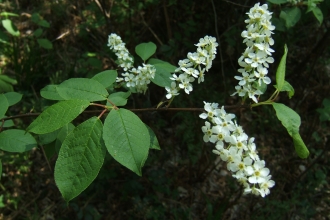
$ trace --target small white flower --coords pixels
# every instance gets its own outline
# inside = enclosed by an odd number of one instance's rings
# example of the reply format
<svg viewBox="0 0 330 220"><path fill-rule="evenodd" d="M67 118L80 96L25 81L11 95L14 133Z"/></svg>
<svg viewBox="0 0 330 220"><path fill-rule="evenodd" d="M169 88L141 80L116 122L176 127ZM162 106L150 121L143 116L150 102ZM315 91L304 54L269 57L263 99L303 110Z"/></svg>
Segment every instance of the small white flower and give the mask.
<svg viewBox="0 0 330 220"><path fill-rule="evenodd" d="M175 96L179 95L177 86L175 82L172 82L171 84L171 88L167 87L164 88L167 90L168 94L166 96L167 99L171 99L174 95Z"/></svg>

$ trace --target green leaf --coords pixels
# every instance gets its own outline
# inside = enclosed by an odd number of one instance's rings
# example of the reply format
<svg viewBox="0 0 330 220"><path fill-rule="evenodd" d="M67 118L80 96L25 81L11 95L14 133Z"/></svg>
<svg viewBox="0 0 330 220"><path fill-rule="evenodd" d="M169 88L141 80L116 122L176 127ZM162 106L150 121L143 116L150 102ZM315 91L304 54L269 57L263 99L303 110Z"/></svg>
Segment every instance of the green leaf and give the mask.
<svg viewBox="0 0 330 220"><path fill-rule="evenodd" d="M49 28L50 26L49 22L45 20L40 20L38 23L38 25L44 27Z"/></svg>
<svg viewBox="0 0 330 220"><path fill-rule="evenodd" d="M161 150L158 140L155 134L151 128L147 125L146 126L147 128L149 133L150 139L150 149L152 149Z"/></svg>
<svg viewBox="0 0 330 220"><path fill-rule="evenodd" d="M60 129L56 138L55 147L56 152L59 152L62 145L62 144L67 136L73 131L75 127L72 123L69 123L67 124Z"/></svg>
<svg viewBox="0 0 330 220"><path fill-rule="evenodd" d="M295 150L297 154L299 157L304 159L308 157L309 155L309 151L303 141L299 133L294 133L292 137L293 139Z"/></svg>
<svg viewBox="0 0 330 220"><path fill-rule="evenodd" d="M14 91L13 86L10 84L4 81L0 78L0 93L5 92L7 92Z"/></svg>
<svg viewBox="0 0 330 220"><path fill-rule="evenodd" d="M121 164L137 174L141 176L142 174L142 167L148 155L149 148L150 144L150 139L148 130L144 123L132 112L123 108L118 110L112 110L106 118L104 123L103 136L104 141L108 151L113 158Z"/></svg>
<svg viewBox="0 0 330 220"><path fill-rule="evenodd" d="M2 162L0 158L0 179L1 181L2 173Z"/></svg>
<svg viewBox="0 0 330 220"><path fill-rule="evenodd" d="M57 90L58 85L49 85L45 86L45 87L41 89L40 94L43 98L51 100L66 100L62 97L61 97Z"/></svg>
<svg viewBox="0 0 330 220"><path fill-rule="evenodd" d="M171 73L176 72L174 71L178 68L175 66L174 66L167 62L157 59L151 58L148 62L148 64L154 65L154 66L156 69L155 78L150 80L158 86L165 87L170 87L171 85L172 80L169 78L173 76L172 75Z"/></svg>
<svg viewBox="0 0 330 220"><path fill-rule="evenodd" d="M254 81L256 82L253 82L253 87L257 89L263 93L261 94L265 93L265 92L267 89L267 84L262 81L261 80L261 84L260 86L258 81Z"/></svg>
<svg viewBox="0 0 330 220"><path fill-rule="evenodd" d="M321 10L319 9L321 8L316 7L315 6L312 10L313 13L316 18L319 22L321 25L323 21L323 14Z"/></svg>
<svg viewBox="0 0 330 220"><path fill-rule="evenodd" d="M88 107L90 103L86 100L69 100L65 101L61 101L49 107L44 111L31 123L27 129L29 131L38 134L42 134L49 133L58 129L72 121L74 119Z"/></svg>
<svg viewBox="0 0 330 220"><path fill-rule="evenodd" d="M31 20L38 25L44 27L49 28L50 26L50 24L41 17L39 13L33 13L31 17Z"/></svg>
<svg viewBox="0 0 330 220"><path fill-rule="evenodd" d="M295 133L299 133L299 127L301 123L300 117L295 111L288 107L283 104L279 103L272 103L274 109L275 109L277 117L281 121L283 125L287 130L290 136L291 136Z"/></svg>
<svg viewBox="0 0 330 220"><path fill-rule="evenodd" d="M119 92L113 93L109 95L108 99L117 106L125 106L127 103L127 99L131 94L131 92L129 91L127 92ZM107 105L111 106L112 104L108 102L107 101Z"/></svg>
<svg viewBox="0 0 330 220"><path fill-rule="evenodd" d="M4 128L11 127L15 126L15 123L14 125L13 120L6 120L3 125Z"/></svg>
<svg viewBox="0 0 330 220"><path fill-rule="evenodd" d="M319 118L321 122L326 121L330 121L330 100L326 98L325 98L322 103L324 107L322 108L318 108L316 111L320 114Z"/></svg>
<svg viewBox="0 0 330 220"><path fill-rule="evenodd" d="M44 39L37 39L38 44L45 49L53 49L53 45L48 39L42 38Z"/></svg>
<svg viewBox="0 0 330 220"><path fill-rule="evenodd" d="M293 96L295 92L294 89L290 83L286 81L285 80L282 88L280 91L287 91L288 93L288 97L291 99ZM277 85L274 85L275 88L278 89Z"/></svg>
<svg viewBox="0 0 330 220"><path fill-rule="evenodd" d="M11 130L6 130L0 133L0 149L4 151L20 153L28 151L37 146L37 143L33 136L29 133L23 130L13 129L9 129Z"/></svg>
<svg viewBox="0 0 330 220"><path fill-rule="evenodd" d="M272 17L271 22L276 28L274 28L278 31L280 31L285 32L286 30L285 21L276 17Z"/></svg>
<svg viewBox="0 0 330 220"><path fill-rule="evenodd" d="M159 64L154 64L154 66L156 69L155 77L152 79L151 80L152 82L161 87L171 87L171 83L174 82L169 78L172 77L171 72L173 72L175 71L175 67L169 64L165 64L161 63Z"/></svg>
<svg viewBox="0 0 330 220"><path fill-rule="evenodd" d="M146 43L142 43L136 46L135 49L136 54L141 57L143 61L145 61L153 55L156 51L157 47L154 43L150 42Z"/></svg>
<svg viewBox="0 0 330 220"><path fill-rule="evenodd" d="M287 55L288 50L286 44L284 47L284 54L281 59L281 60L277 69L276 76L277 89L280 91L282 91L282 88L284 84L285 80L286 61Z"/></svg>
<svg viewBox="0 0 330 220"><path fill-rule="evenodd" d="M0 118L3 118L8 109L9 105L8 101L5 95L4 94L0 94Z"/></svg>
<svg viewBox="0 0 330 220"><path fill-rule="evenodd" d="M59 128L58 130L56 130L52 132L44 134L40 134L39 137L39 144L42 145L48 144L56 140L58 134L60 130Z"/></svg>
<svg viewBox="0 0 330 220"><path fill-rule="evenodd" d="M103 164L106 152L106 150L102 138L102 123L98 117L92 117L75 128L67 137L64 141L59 153L58 158L56 162L54 174L56 184L65 200L68 202L77 196L89 186L96 177Z"/></svg>
<svg viewBox="0 0 330 220"><path fill-rule="evenodd" d="M84 78L72 78L63 82L55 88L60 96L67 100L78 99L92 101L99 101L106 100L109 94L102 84L96 81L96 80Z"/></svg>
<svg viewBox="0 0 330 220"><path fill-rule="evenodd" d="M275 109L277 117L282 123L282 124L287 130L290 136L293 138L295 149L299 157L304 158L306 158L309 154L307 149L303 141L300 136L299 132L299 128L301 123L300 117L295 111L281 103L272 103L274 109Z"/></svg>
<svg viewBox="0 0 330 220"><path fill-rule="evenodd" d="M291 99L293 96L295 91L294 90L294 89L290 83L286 81L285 80L281 91L287 91L288 93L288 97Z"/></svg>
<svg viewBox="0 0 330 220"><path fill-rule="evenodd" d="M22 99L22 94L15 92L8 92L4 94L6 96L9 106L15 105L17 103Z"/></svg>
<svg viewBox="0 0 330 220"><path fill-rule="evenodd" d="M287 3L287 0L266 0L269 2L275 4L280 4Z"/></svg>
<svg viewBox="0 0 330 220"><path fill-rule="evenodd" d="M4 19L3 21L2 19L2 24L3 26L11 35L15 36L19 36L20 34L20 33L17 29L15 25L14 25L10 19Z"/></svg>
<svg viewBox="0 0 330 220"><path fill-rule="evenodd" d="M285 9L281 11L280 16L281 19L285 20L286 26L287 28L291 28L292 27L300 20L301 16L301 11L298 7L294 7L292 8L285 8Z"/></svg>
<svg viewBox="0 0 330 220"><path fill-rule="evenodd" d="M38 38L39 37L42 35L43 31L41 28L37 28L39 29L36 29L33 33L34 36Z"/></svg>
<svg viewBox="0 0 330 220"><path fill-rule="evenodd" d="M97 81L105 87L103 88L107 88L109 87L115 82L118 75L116 70L108 70L101 72L92 77L92 79Z"/></svg>
<svg viewBox="0 0 330 220"><path fill-rule="evenodd" d="M16 85L17 84L17 80L11 78L6 75L1 75L0 73L0 79L4 81L13 85Z"/></svg>
<svg viewBox="0 0 330 220"><path fill-rule="evenodd" d="M1 11L0 16L8 17L9 16L13 16L18 17L19 15L14 13L8 12L2 12ZM2 2L1 0L0 2Z"/></svg>

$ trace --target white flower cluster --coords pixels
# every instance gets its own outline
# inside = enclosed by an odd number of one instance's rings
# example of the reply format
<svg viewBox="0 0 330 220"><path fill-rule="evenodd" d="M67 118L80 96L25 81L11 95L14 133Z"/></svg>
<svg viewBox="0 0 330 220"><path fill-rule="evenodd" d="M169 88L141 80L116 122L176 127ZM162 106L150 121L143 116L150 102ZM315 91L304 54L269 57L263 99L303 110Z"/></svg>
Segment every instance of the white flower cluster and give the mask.
<svg viewBox="0 0 330 220"><path fill-rule="evenodd" d="M109 35L108 41L108 45L110 49L114 51L118 59L119 66L123 68L125 72L121 74L124 77L117 77L117 82L126 81L126 86L131 88L135 88L137 93L145 93L148 87L147 86L150 82L150 78L154 78L156 70L154 66L149 64L143 64L143 66L138 66L138 68L133 67L134 62L133 58L129 53L125 45L121 39L121 37L113 33Z"/></svg>
<svg viewBox="0 0 330 220"><path fill-rule="evenodd" d="M166 87L167 93L166 98L170 99L175 96L179 95L179 90L182 89L188 94L193 90L192 84L191 83L198 79L198 83L204 82L204 73L210 69L212 65L212 61L214 60L218 43L216 42L216 38L210 36L206 36L200 39L198 43L194 45L198 47L197 52L191 53L190 51L187 55L187 58L178 62L179 67L174 71L177 73L181 72L179 75L173 74L170 79L174 81L171 83L171 87Z"/></svg>
<svg viewBox="0 0 330 220"><path fill-rule="evenodd" d="M233 177L237 179L244 186L244 194L250 193L264 197L270 193L269 187L270 189L276 184L271 178L269 169L265 167L265 161L259 159L253 137L249 138L247 134L243 131L242 127L237 125L238 124L232 120L235 118L235 114L227 114L223 106L219 109L217 103L209 103L205 102L204 108L207 112L200 114L200 118L208 120L202 128L204 135L203 140L206 142L216 143L213 153L219 155L221 159L227 163L227 169L233 173Z"/></svg>
<svg viewBox="0 0 330 220"><path fill-rule="evenodd" d="M275 43L271 36L275 28L270 21L272 13L267 10L268 8L267 4L260 6L258 2L248 13L249 19L245 20L247 30L244 30L241 35L244 39L242 43L246 43L247 47L243 54L238 60L238 64L242 67L238 70L243 76L235 76L235 79L239 80L239 85L235 87L236 91L233 95L237 94L242 97L246 97L247 96L257 103L258 101L255 96L261 95L263 93L256 87L263 85L261 83L270 84L271 80L267 77L269 64L275 62L271 54L275 51L270 47Z"/></svg>

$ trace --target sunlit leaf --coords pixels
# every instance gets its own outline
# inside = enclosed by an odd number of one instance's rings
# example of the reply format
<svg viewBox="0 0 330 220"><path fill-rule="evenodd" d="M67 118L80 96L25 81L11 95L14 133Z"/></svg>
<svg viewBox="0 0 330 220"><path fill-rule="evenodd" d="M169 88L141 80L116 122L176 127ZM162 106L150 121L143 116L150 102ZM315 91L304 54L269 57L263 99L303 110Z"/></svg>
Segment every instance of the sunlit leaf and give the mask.
<svg viewBox="0 0 330 220"><path fill-rule="evenodd" d="M99 171L103 164L106 152L106 149L103 143L102 136L102 123L98 117L92 117L75 128L65 139L60 150L58 158L56 162L54 175L56 184L65 200L68 202L77 196L89 186L99 173Z"/></svg>

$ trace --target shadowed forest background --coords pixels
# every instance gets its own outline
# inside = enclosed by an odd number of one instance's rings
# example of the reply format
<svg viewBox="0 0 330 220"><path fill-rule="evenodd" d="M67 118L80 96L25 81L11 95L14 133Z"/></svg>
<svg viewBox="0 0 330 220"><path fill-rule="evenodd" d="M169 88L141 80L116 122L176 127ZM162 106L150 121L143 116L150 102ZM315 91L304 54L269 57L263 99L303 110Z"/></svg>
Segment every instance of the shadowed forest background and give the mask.
<svg viewBox="0 0 330 220"><path fill-rule="evenodd" d="M301 18L289 28L280 17L281 10L292 5L269 5L269 9L273 14L275 28L274 63L270 66L268 75L274 83L277 66L283 54L284 43L288 45L287 80L295 89L295 95L290 99L282 92L278 100L296 111L301 117L300 133L310 152L308 159L301 159L296 155L291 138L279 121L271 107L263 106L251 109L228 108L227 113L235 113L248 136L255 137L259 155L266 163L276 184L265 198L242 194L242 188L226 169L226 165L212 152L213 146L204 143L201 128L205 123L198 116L201 112L187 111L164 111L137 113L142 120L153 129L160 143L161 151L151 151L140 177L119 164L108 154L98 177L84 192L67 205L63 199L54 182L54 166L57 155L47 154L46 148L53 149L54 145L41 146L27 153L19 154L0 152L0 157L3 164L3 174L0 181L0 219L190 219L330 219L329 155L330 83L330 1L326 0L318 4L324 16L321 25L304 4L295 6L302 10ZM68 1L18 0L12 1L0 0L0 13L9 12L19 15L9 17L19 32L19 36L10 35L1 25L0 30L0 74L11 77L14 91L23 94L23 101L11 107L8 116L31 112L41 112L49 103L40 96L40 89L49 84L58 84L71 77L90 77L103 70L118 69L114 53L107 47L108 35L114 33L120 35L132 55L137 44L151 41L157 45L156 57L177 66L178 60L186 58L188 52L196 50L195 44L206 35L216 37L219 44L217 56L210 71L206 73L204 83L195 86L190 96L182 92L173 102L171 107L192 108L202 108L205 101L227 106L240 105L240 99L236 96L230 96L235 90L238 60L245 48L241 34L245 27L246 12L258 1L212 0L202 1L180 0L84 0ZM151 83L145 95L135 93L129 100L127 109L156 107L166 94L166 90ZM15 118L15 124L25 130L35 117ZM84 112L75 122L81 122L92 115ZM267 92L261 97L268 98L274 91L273 86L269 86ZM0 83L0 93L7 91ZM1 13L0 20L6 19Z"/></svg>

